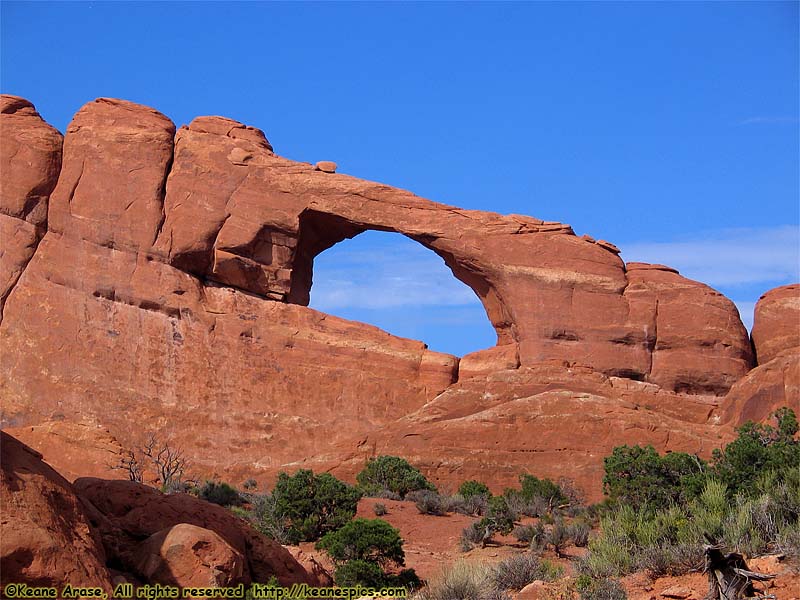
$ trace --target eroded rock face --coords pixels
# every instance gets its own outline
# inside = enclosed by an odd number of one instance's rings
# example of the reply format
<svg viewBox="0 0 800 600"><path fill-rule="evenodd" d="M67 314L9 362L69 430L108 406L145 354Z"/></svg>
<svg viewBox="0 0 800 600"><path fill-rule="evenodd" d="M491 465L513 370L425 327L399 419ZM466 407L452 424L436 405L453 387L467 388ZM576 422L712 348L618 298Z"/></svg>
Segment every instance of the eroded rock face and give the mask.
<svg viewBox="0 0 800 600"><path fill-rule="evenodd" d="M25 583L32 586L94 585L102 587L108 594L111 590L109 574L105 566L106 556L98 535L91 527L84 507L69 483L41 459L41 455L4 432L0 432L0 503L3 509L0 524L0 587L10 583Z"/></svg>
<svg viewBox="0 0 800 600"><path fill-rule="evenodd" d="M368 439L468 388L472 422L501 417L475 381L497 381L497 393L509 406L519 439L534 434L540 425L526 422L521 392L542 369L576 369L591 376L647 387L656 400L651 418L621 407L619 386L591 392L603 398L593 404L580 401L581 383L558 384L567 400L548 399L546 405L560 417L546 421L552 429L536 449L556 468L586 472L575 478L596 483L603 454L590 451L590 436L601 435L601 423L612 423L631 443L639 433L662 449L675 446L683 434L693 439L695 406L709 407L754 365L750 343L733 304L711 289L661 265L623 264L613 243L575 236L568 225L522 216L463 210L422 199L408 192L277 157L262 131L221 117L201 117L179 129L156 110L119 100L101 99L82 107L67 130L61 168L43 238L19 238L24 257L2 263L1 279L14 280L4 308L0 343L13 351L0 354L0 377L4 422L20 426L58 419L100 423L126 447L134 447L149 430L169 434L205 473L224 471L231 477L267 476L327 457L341 463ZM497 332L498 345L463 358L429 351L421 342L397 338L370 326L333 317L307 308L315 257L330 246L369 229L402 233L438 254L459 279L475 290ZM24 100L5 99L16 110L2 113L3 136L21 140L37 117L15 115L33 109ZM510 477L531 453L505 451L499 436L486 464ZM583 402L598 425L569 453L552 451L584 419ZM41 155L37 187L50 191L58 136L49 154ZM31 186L17 170L2 171L18 206ZM403 450L416 434L402 440L390 433L372 447ZM671 436L647 434L664 413L671 416ZM465 427L458 435L481 440ZM685 445L705 449L709 440ZM461 476L456 466L439 471ZM331 446L346 454L331 458Z"/></svg>
<svg viewBox="0 0 800 600"><path fill-rule="evenodd" d="M748 421L764 421L779 407L788 406L800 416L800 285L794 284L776 288L765 293L756 304L752 337L754 347L758 362L758 366L737 382L731 389L727 397L724 419L738 426Z"/></svg>
<svg viewBox="0 0 800 600"><path fill-rule="evenodd" d="M206 558L222 561L226 575L220 575L221 579L230 578L237 581L266 583L274 575L285 587L297 583L317 584L315 578L307 573L282 546L256 532L226 509L182 493L166 495L153 488L130 481L116 481L82 477L74 483L75 489L95 507L103 518L97 524L106 546L113 549L120 562L141 575L150 572L156 578L162 577L164 565L148 567L144 555L156 552L155 545L163 550L164 544L177 543L182 547L176 560L184 566L196 560L202 562L203 552L192 550L191 538L213 542L214 551ZM150 538L143 546L137 545L138 540ZM212 564L202 573L209 574L214 570ZM174 528L180 524L192 525L192 528ZM192 578L191 572L186 571L186 578ZM237 555L243 557L244 563L239 562ZM217 542L218 537L225 545ZM225 546L233 550L233 555Z"/></svg>
<svg viewBox="0 0 800 600"><path fill-rule="evenodd" d="M352 481L370 457L383 454L401 455L422 469L434 483L452 485L472 478L486 482L496 493L519 485L519 475L532 472L541 477L570 479L592 502L602 500L602 460L618 445L650 444L662 451L681 451L706 456L732 439L732 428L714 425L712 416L718 409L720 400L713 396L686 396L663 390L656 385L623 378L607 377L586 368L554 363L497 372L459 382L424 407L346 447L336 447L305 466L328 471Z"/></svg>
<svg viewBox="0 0 800 600"><path fill-rule="evenodd" d="M0 95L0 170L0 241L0 322L5 301L27 265L47 227L49 197L59 177L61 162L62 136L57 130L45 123L32 104L23 98L7 95Z"/></svg>
<svg viewBox="0 0 800 600"><path fill-rule="evenodd" d="M766 364L785 351L800 348L800 284L781 286L771 290L762 295L755 307L752 337L759 366Z"/></svg>

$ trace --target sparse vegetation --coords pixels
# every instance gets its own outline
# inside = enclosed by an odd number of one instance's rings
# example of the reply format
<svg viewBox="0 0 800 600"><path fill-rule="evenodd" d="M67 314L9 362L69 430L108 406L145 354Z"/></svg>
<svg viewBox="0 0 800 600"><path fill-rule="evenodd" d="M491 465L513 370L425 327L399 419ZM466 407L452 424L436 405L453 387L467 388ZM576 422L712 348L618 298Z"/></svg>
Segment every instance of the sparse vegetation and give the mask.
<svg viewBox="0 0 800 600"><path fill-rule="evenodd" d="M122 456L119 463L112 466L112 468L126 471L129 480L141 483L149 483L153 478L162 491L166 493L173 493L177 491L185 491L182 485L184 476L189 462L182 449L171 441L151 431L139 447Z"/></svg>
<svg viewBox="0 0 800 600"><path fill-rule="evenodd" d="M494 586L500 590L520 590L535 580L552 581L560 577L563 570L542 559L531 552L514 555L498 563L494 569Z"/></svg>
<svg viewBox="0 0 800 600"><path fill-rule="evenodd" d="M582 600L627 600L627 594L619 581L612 578L606 578L592 579L585 576L580 576L576 582L576 586Z"/></svg>
<svg viewBox="0 0 800 600"><path fill-rule="evenodd" d="M242 503L242 499L237 490L225 482L211 481L206 481L204 485L199 489L198 496L206 501L223 506L237 506Z"/></svg>
<svg viewBox="0 0 800 600"><path fill-rule="evenodd" d="M494 583L494 572L489 566L477 563L458 562L443 571L442 575L423 589L417 597L421 600L510 600L510 596L504 592L497 589Z"/></svg>
<svg viewBox="0 0 800 600"><path fill-rule="evenodd" d="M618 447L606 463L606 488L616 503L601 519L601 535L589 542L590 553L579 565L580 571L594 579L623 575L639 569L648 570L653 576L682 574L701 567L704 534L720 540L725 546L751 556L778 549L790 556L799 556L797 541L800 530L800 444L794 439L798 426L794 413L787 408L775 412L776 425L748 423L739 429L737 439L715 453L710 465L688 455L670 454L660 457L650 448Z"/></svg>
<svg viewBox="0 0 800 600"><path fill-rule="evenodd" d="M389 493L403 499L410 492L418 490L435 490L434 486L425 478L420 471L411 465L404 459L392 456L379 456L369 460L362 471L356 476L360 488L364 494L369 496L386 497L380 495Z"/></svg>
<svg viewBox="0 0 800 600"><path fill-rule="evenodd" d="M437 493L431 490L419 490L408 494L407 498L414 501L417 508L421 514L439 516L444 515L447 511L444 499Z"/></svg>
<svg viewBox="0 0 800 600"><path fill-rule="evenodd" d="M377 516L382 516L387 514L388 512L386 505L382 503L375 503L373 507L374 514Z"/></svg>

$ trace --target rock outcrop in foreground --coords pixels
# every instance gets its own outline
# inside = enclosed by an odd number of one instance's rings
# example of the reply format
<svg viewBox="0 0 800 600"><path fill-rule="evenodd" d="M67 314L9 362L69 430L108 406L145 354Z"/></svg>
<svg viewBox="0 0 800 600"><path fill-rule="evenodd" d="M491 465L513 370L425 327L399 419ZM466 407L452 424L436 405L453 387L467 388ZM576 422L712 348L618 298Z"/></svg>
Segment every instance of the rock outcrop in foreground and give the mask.
<svg viewBox="0 0 800 600"><path fill-rule="evenodd" d="M453 483L475 476L498 488L513 483L521 471L572 478L594 499L600 494L601 458L620 443L651 443L659 449L706 453L726 441L743 417L761 417L778 403L798 404L797 338L782 334L784 321L798 323L797 286L765 296L755 320L756 355L732 301L705 285L685 278L668 266L623 262L614 244L575 235L568 225L522 216L463 210L425 200L405 191L324 170L277 156L261 130L220 117L200 117L180 129L154 109L119 100L98 98L77 112L63 139L24 99L3 95L0 119L2 183L0 210L3 238L1 266L0 380L4 423L20 432L49 421L99 424L128 449L151 430L169 436L184 448L198 474L218 473L236 481L252 476L263 479L304 466L351 476L371 453L403 454L436 479ZM497 333L497 346L461 358L430 351L423 344L307 308L317 254L366 230L398 231L433 251L480 298ZM60 455L45 457L58 467Z"/></svg>
<svg viewBox="0 0 800 600"><path fill-rule="evenodd" d="M186 586L216 587L267 581L274 576L284 585L299 583L318 584L316 577L308 574L283 546L257 533L227 510L185 494L165 495L154 489L134 482L83 478L72 485L41 459L41 455L4 432L0 432L0 496L3 512L0 528L0 570L3 583L25 583L32 586L99 586L110 594L113 584L123 582Z"/></svg>

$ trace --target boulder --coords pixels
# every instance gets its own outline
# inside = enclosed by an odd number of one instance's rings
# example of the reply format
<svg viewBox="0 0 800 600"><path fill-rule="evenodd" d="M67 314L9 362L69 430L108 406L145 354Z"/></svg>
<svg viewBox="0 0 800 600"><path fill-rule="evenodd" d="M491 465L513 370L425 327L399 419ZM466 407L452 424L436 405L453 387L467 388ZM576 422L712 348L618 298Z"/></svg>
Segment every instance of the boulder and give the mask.
<svg viewBox="0 0 800 600"><path fill-rule="evenodd" d="M62 586L68 583L77 586L98 586L111 593L111 581L106 565L106 555L99 536L91 525L83 503L76 495L72 485L41 459L41 455L4 432L0 432L0 504L3 508L0 523L0 587L10 583L23 583L32 586Z"/></svg>
<svg viewBox="0 0 800 600"><path fill-rule="evenodd" d="M80 478L74 482L75 489L98 510L104 520L98 524L105 545L114 549L121 562L134 572L149 572L150 567L145 568L144 556L152 554L157 544L163 545L177 541L181 546L179 562L184 567L206 559L206 550L188 543L194 537L213 541L208 560L222 560L224 574L218 574L223 580L227 577L248 582L267 583L273 575L286 587L296 583L318 584L316 579L305 571L297 561L282 546L252 529L249 524L224 508L183 493L166 495L155 489L135 482ZM153 572L164 577L166 567L155 565ZM207 565L202 573L212 573L214 565ZM172 531L177 525L188 525L193 527ZM137 546L137 540L150 539L144 546ZM244 563L237 562L236 556L243 557ZM185 577L191 577L187 570ZM243 565L240 573L238 565Z"/></svg>
<svg viewBox="0 0 800 600"><path fill-rule="evenodd" d="M181 587L230 587L244 582L245 565L243 556L213 531L188 524L182 523L157 532L139 544L133 554L137 573L151 584L156 583Z"/></svg>

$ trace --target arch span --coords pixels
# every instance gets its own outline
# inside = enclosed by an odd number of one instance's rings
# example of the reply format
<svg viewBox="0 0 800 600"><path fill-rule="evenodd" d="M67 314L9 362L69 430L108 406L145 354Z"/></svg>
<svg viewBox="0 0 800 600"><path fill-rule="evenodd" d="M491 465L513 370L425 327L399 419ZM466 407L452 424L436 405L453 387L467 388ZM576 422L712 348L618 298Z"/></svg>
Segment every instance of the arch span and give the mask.
<svg viewBox="0 0 800 600"><path fill-rule="evenodd" d="M313 281L313 261L319 254L346 239L350 239L366 231L379 231L402 234L437 254L452 272L455 278L471 288L483 305L487 315L497 334L497 343L501 345L512 342L511 321L498 294L486 277L473 268L460 263L452 253L437 247L435 237L420 235L410 235L401 228L366 222L357 222L341 216L316 210L305 210L299 215L298 240L291 272L291 286L287 298L287 302L308 306L310 298L310 292Z"/></svg>

